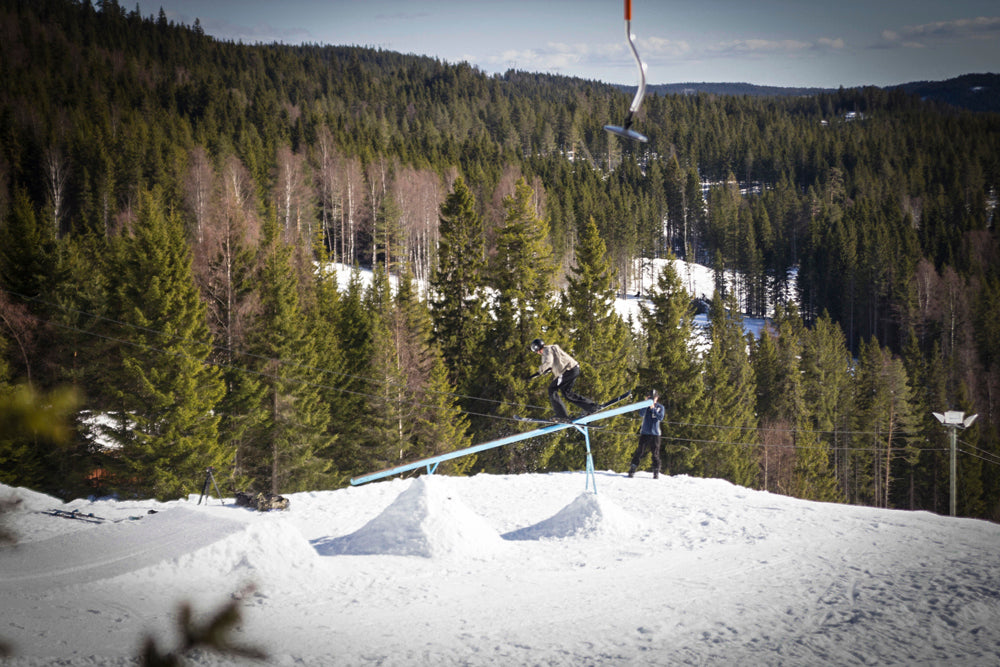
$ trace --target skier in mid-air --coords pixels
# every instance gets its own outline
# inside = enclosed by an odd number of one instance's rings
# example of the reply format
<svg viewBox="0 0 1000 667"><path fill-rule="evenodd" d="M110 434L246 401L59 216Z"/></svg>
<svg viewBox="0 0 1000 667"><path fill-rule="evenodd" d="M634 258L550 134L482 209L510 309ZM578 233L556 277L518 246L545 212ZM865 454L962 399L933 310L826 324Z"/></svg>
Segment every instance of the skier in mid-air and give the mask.
<svg viewBox="0 0 1000 667"><path fill-rule="evenodd" d="M570 402L581 409L587 415L597 411L601 406L591 399L582 396L574 392L572 388L574 383L580 376L581 370L578 362L571 356L555 344L546 345L541 339L537 338L530 343L530 349L541 355L541 362L538 372L528 378L533 379L547 372L551 371L554 377L548 388L549 398L554 411L556 421L568 421L570 418L565 406L559 396L559 391Z"/></svg>

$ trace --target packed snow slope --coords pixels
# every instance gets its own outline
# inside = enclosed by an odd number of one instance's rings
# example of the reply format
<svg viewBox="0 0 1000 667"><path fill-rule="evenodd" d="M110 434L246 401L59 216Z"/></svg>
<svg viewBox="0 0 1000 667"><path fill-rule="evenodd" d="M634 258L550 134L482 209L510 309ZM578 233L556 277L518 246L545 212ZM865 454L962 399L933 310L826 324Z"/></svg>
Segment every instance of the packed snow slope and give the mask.
<svg viewBox="0 0 1000 667"><path fill-rule="evenodd" d="M5 519L20 541L0 550L0 639L14 649L9 665L133 665L142 636L152 634L163 648L173 646L178 603L187 600L206 618L252 581L256 589L239 597L243 620L234 640L264 649L273 665L593 665L676 664L743 665L1000 664L1000 525L917 513L808 502L738 487L719 480L597 473L597 494L586 491L583 473L395 479L343 490L292 494L289 511L258 513L221 501L75 501L67 504L23 489L0 488L0 496L18 496L24 502ZM213 653L190 657L189 665L238 664ZM76 510L100 518L87 521L44 514L47 509Z"/></svg>

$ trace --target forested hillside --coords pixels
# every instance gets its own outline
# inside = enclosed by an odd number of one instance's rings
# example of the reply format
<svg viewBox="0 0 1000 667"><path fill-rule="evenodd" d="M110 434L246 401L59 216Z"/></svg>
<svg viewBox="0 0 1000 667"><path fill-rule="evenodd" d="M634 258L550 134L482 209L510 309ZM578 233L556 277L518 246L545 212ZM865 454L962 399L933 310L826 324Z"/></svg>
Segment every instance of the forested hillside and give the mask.
<svg viewBox="0 0 1000 667"><path fill-rule="evenodd" d="M920 97L923 101L931 101L951 105L957 108L986 112L1000 112L1000 74L986 73L982 74L967 74L943 81L916 81L889 86L888 90L897 90ZM812 96L835 93L836 89L764 86L742 83L685 82L677 83L648 85L646 91L663 95L705 93L717 95L778 97L785 96ZM633 85L630 92L636 93Z"/></svg>
<svg viewBox="0 0 1000 667"><path fill-rule="evenodd" d="M109 492L167 497L198 491L210 465L227 487L283 492L337 487L355 474L492 438L523 426L509 417L548 414L544 380L526 380L538 364L527 343L538 335L561 344L583 362L580 392L603 399L629 387L661 389L668 409L664 440L666 472L722 477L745 485L808 498L948 511L948 438L930 412L953 409L980 416L959 442L959 513L1000 520L1000 267L996 215L1000 168L1000 116L930 105L907 93L869 88L797 97L648 95L635 123L650 143L624 143L601 128L622 119L631 97L603 83L519 72L490 77L470 66L358 47L255 45L221 42L159 16L142 17L111 0L0 0L0 405L12 415L33 402L70 410L73 429L67 438L13 426L0 435L0 481L63 495ZM691 348L692 307L678 277L668 270L650 287L637 334L613 309L641 259L672 255L712 266L718 276L707 351ZM452 462L450 473L564 469L584 464L577 437L564 434ZM621 418L593 438L597 467L623 469L635 443L635 423ZM375 270L375 282L337 289L331 261ZM744 339L737 314L773 316L773 327L758 340Z"/></svg>

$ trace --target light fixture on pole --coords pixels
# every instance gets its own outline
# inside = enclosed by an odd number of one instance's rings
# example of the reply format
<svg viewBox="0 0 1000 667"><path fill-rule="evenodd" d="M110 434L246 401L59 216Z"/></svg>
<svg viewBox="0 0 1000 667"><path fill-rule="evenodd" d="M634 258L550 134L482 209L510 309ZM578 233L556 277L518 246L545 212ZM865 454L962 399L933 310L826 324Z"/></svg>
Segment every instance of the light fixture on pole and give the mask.
<svg viewBox="0 0 1000 667"><path fill-rule="evenodd" d="M932 413L934 417L948 429L950 440L950 516L956 516L957 482L957 457L956 453L957 439L957 429L970 427L978 415L974 414L967 417L960 411L947 411L943 413Z"/></svg>

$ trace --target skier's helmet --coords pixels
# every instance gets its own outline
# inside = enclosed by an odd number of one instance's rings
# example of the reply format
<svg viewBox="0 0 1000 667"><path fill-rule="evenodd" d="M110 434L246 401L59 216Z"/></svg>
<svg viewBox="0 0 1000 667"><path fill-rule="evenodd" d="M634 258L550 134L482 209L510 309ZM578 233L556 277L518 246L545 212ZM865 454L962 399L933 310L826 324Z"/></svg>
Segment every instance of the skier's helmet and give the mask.
<svg viewBox="0 0 1000 667"><path fill-rule="evenodd" d="M544 346L544 342L539 338L535 338L530 344L530 349L534 352L539 352Z"/></svg>

